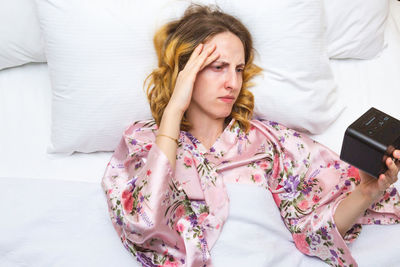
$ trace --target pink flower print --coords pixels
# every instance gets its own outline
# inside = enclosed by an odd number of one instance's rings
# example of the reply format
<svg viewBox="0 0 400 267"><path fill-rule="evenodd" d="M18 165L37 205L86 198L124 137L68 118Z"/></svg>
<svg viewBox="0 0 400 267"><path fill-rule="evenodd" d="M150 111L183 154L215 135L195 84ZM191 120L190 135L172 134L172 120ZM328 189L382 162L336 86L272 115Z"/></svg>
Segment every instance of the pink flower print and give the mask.
<svg viewBox="0 0 400 267"><path fill-rule="evenodd" d="M306 238L305 234L295 234L297 233L293 234L293 239L297 248L303 253L305 254L309 254L309 246L306 240Z"/></svg>
<svg viewBox="0 0 400 267"><path fill-rule="evenodd" d="M180 205L176 210L176 216L177 218L181 218L185 213L185 207L182 205Z"/></svg>
<svg viewBox="0 0 400 267"><path fill-rule="evenodd" d="M387 192L386 192L383 198L383 200L387 201L386 200L390 197L390 194Z"/></svg>
<svg viewBox="0 0 400 267"><path fill-rule="evenodd" d="M183 224L182 223L178 223L176 226L176 230L180 233L182 233L183 232L185 228Z"/></svg>
<svg viewBox="0 0 400 267"><path fill-rule="evenodd" d="M151 172L150 168L148 171L147 169L146 175L149 176L150 176L152 172Z"/></svg>
<svg viewBox="0 0 400 267"><path fill-rule="evenodd" d="M314 195L312 201L313 199L314 204L315 203L319 202L320 198L318 195Z"/></svg>
<svg viewBox="0 0 400 267"><path fill-rule="evenodd" d="M122 202L124 210L129 213L132 211L133 207L133 200L132 193L128 190L124 190L122 194Z"/></svg>
<svg viewBox="0 0 400 267"><path fill-rule="evenodd" d="M306 200L301 201L300 204L299 202L297 206L302 210L307 210L307 209L309 205L308 201Z"/></svg>
<svg viewBox="0 0 400 267"><path fill-rule="evenodd" d="M198 224L200 224L201 225L204 221L208 215L208 213L201 213L198 218Z"/></svg>
<svg viewBox="0 0 400 267"><path fill-rule="evenodd" d="M361 179L360 178L358 169L353 166L352 166L348 169L347 173L348 177L354 177L356 182L356 183L360 182Z"/></svg>
<svg viewBox="0 0 400 267"><path fill-rule="evenodd" d="M340 167L340 163L337 161L335 161L334 167L336 168L334 169L339 169Z"/></svg>
<svg viewBox="0 0 400 267"><path fill-rule="evenodd" d="M259 165L261 169L265 170L266 169L268 168L268 163L266 161L262 161L264 162L260 162L262 163Z"/></svg>
<svg viewBox="0 0 400 267"><path fill-rule="evenodd" d="M193 162L191 158L185 156L184 161L184 163L185 167L190 168Z"/></svg>
<svg viewBox="0 0 400 267"><path fill-rule="evenodd" d="M284 165L284 168L285 172L288 172L288 166L286 165Z"/></svg>
<svg viewBox="0 0 400 267"><path fill-rule="evenodd" d="M145 149L149 151L151 149L152 145L153 144L147 144L145 147Z"/></svg>
<svg viewBox="0 0 400 267"><path fill-rule="evenodd" d="M167 259L162 266L163 267L176 267L180 266L177 264L179 263L175 261L173 262L172 262Z"/></svg>
<svg viewBox="0 0 400 267"><path fill-rule="evenodd" d="M261 182L261 175L259 174L254 174L256 175L252 175L252 178L254 182L259 183Z"/></svg>
<svg viewBox="0 0 400 267"><path fill-rule="evenodd" d="M138 214L142 214L142 205L139 201L139 203L137 203L136 210Z"/></svg>

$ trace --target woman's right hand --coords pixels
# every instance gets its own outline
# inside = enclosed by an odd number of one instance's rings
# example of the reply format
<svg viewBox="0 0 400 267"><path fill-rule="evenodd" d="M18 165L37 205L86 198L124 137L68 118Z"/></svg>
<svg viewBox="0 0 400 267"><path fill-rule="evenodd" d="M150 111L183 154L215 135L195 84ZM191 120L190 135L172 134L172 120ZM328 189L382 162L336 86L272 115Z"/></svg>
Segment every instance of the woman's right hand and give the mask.
<svg viewBox="0 0 400 267"><path fill-rule="evenodd" d="M182 114L182 116L189 106L191 101L192 93L195 81L198 73L205 67L214 61L219 57L219 54L215 52L216 46L214 45L206 45L201 43L195 48L190 57L183 70L179 72L173 93L166 109L172 109L175 113Z"/></svg>

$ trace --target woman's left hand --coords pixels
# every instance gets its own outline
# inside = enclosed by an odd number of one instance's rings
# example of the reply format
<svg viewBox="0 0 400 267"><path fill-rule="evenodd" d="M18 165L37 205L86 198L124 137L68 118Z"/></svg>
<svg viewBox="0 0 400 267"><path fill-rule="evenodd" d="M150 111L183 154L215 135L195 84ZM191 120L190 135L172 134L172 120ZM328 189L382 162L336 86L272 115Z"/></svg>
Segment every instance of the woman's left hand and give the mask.
<svg viewBox="0 0 400 267"><path fill-rule="evenodd" d="M373 202L379 199L382 195L385 190L398 180L398 175L400 167L400 150L394 150L392 155L394 159L398 159L396 164L391 157L387 157L385 161L386 165L387 165L388 169L385 173L379 175L378 179L360 170L359 172L360 174L361 182L359 186L359 189L363 195L365 197Z"/></svg>

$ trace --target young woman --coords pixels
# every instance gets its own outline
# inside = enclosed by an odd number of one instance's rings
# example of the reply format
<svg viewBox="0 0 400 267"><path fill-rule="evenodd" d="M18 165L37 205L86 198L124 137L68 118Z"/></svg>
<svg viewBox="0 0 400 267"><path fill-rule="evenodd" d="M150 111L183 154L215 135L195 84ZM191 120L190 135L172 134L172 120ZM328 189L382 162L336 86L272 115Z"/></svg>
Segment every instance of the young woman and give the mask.
<svg viewBox="0 0 400 267"><path fill-rule="evenodd" d="M251 36L242 23L235 18L216 9L200 6L190 6L181 19L167 24L156 33L154 40L159 62L158 67L148 77L148 96L154 120L136 122L127 128L107 167L103 180L103 187L107 196L112 221L126 248L145 266L212 266L210 252L218 237L228 216L229 203L225 183L245 183L263 187L270 190L298 249L308 255L316 256L333 266L357 266L346 244L356 238L361 230L360 224L373 223L387 224L400 223L399 195L392 185L397 179L399 169L390 157L386 161L389 170L376 179L341 161L335 153L303 135L274 122L251 120L253 108L253 96L248 89L251 78L261 71L253 62L253 50ZM395 149L392 157L400 159L400 151Z"/></svg>

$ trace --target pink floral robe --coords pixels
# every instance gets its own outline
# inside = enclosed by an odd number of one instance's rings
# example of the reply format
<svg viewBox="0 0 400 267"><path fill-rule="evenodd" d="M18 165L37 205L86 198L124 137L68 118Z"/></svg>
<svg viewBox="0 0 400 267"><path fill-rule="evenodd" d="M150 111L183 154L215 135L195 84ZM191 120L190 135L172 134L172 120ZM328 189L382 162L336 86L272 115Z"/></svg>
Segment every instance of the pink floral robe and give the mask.
<svg viewBox="0 0 400 267"><path fill-rule="evenodd" d="M305 254L318 257L332 266L357 266L346 243L353 241L360 234L361 224L388 224L399 223L400 216L399 197L396 188L392 187L388 189L381 200L370 207L343 239L334 224L333 215L339 202L354 189L359 180L358 170L340 160L336 154L322 145L299 133L274 122L252 120L250 133L245 134L233 119L208 152L194 136L181 130L177 152L176 170L173 172L166 156L155 144L157 129L154 120L135 123L127 128L106 169L102 184L106 194L112 221L125 247L145 266L212 266L210 251L218 238L228 216L229 204L225 183L252 183L271 191L285 224L292 235L297 248Z"/></svg>

